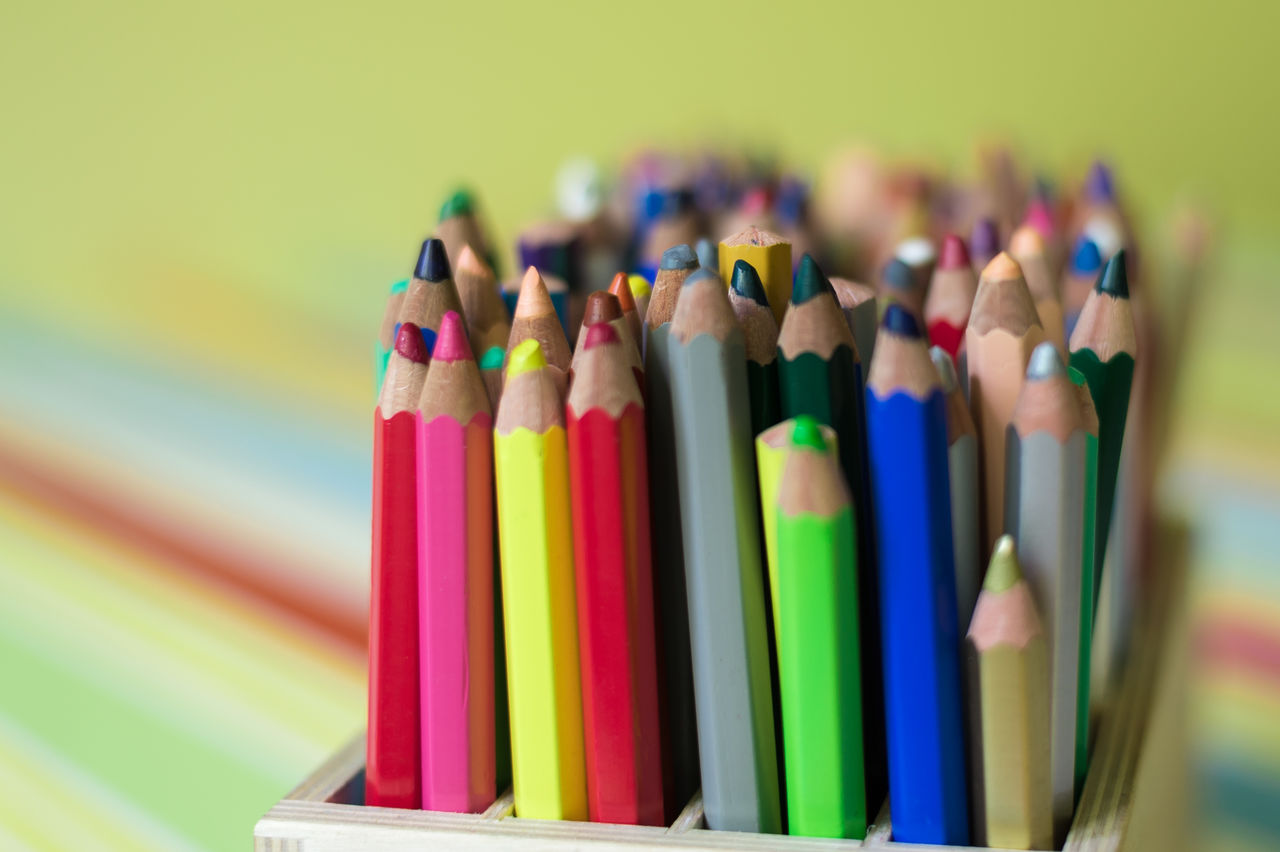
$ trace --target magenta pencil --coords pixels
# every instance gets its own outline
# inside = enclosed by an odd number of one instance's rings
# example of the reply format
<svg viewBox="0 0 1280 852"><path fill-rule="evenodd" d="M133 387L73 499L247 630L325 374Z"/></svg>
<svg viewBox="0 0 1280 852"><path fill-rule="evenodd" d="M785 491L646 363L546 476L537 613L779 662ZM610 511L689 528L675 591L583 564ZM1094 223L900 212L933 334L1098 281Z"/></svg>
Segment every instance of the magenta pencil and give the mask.
<svg viewBox="0 0 1280 852"><path fill-rule="evenodd" d="M421 738L423 809L479 813L496 797L494 695L492 421L485 384L471 352L464 323L457 313L449 310L443 317L418 409L417 431Z"/></svg>

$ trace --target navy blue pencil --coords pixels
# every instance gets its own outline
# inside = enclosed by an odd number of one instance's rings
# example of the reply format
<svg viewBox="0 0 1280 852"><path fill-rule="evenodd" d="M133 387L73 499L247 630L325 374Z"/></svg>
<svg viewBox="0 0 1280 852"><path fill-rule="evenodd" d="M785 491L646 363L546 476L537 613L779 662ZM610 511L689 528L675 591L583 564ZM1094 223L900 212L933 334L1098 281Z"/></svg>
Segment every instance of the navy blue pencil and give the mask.
<svg viewBox="0 0 1280 852"><path fill-rule="evenodd" d="M966 845L969 838L963 709L950 504L945 396L918 321L903 307L890 303L884 315L866 385L866 410L873 509L879 560L879 585L891 818L894 839L903 842Z"/></svg>

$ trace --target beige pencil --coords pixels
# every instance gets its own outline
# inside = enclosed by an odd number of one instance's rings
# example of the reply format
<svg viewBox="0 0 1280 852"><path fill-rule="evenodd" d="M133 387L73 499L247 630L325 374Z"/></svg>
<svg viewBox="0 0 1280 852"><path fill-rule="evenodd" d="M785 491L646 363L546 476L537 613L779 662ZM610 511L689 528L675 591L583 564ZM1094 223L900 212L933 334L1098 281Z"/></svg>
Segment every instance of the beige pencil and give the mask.
<svg viewBox="0 0 1280 852"><path fill-rule="evenodd" d="M1046 850L1054 847L1049 774L1049 664L1044 633L1031 590L1022 575L1012 538L1006 534L997 541L967 635L966 650L973 781L974 845L1005 848Z"/></svg>
<svg viewBox="0 0 1280 852"><path fill-rule="evenodd" d="M518 344L527 339L538 340L549 369L563 395L567 387L567 378L572 356L568 341L558 318L547 287L537 268L530 265L523 276L507 348L508 362L512 352Z"/></svg>
<svg viewBox="0 0 1280 852"><path fill-rule="evenodd" d="M473 351L482 353L493 346L506 346L510 332L510 325L493 271L469 245L463 245L459 251L454 271L455 281L467 324L469 338Z"/></svg>
<svg viewBox="0 0 1280 852"><path fill-rule="evenodd" d="M1058 287L1059 282L1054 279L1047 260L1044 239L1033 226L1021 226L1010 237L1009 252L1021 267L1040 320L1049 341L1055 344L1061 354L1065 355L1065 324L1062 300Z"/></svg>
<svg viewBox="0 0 1280 852"><path fill-rule="evenodd" d="M1019 265L1007 254L1002 252L992 259L982 273L965 337L970 408L979 437L983 495L983 550L989 550L1004 531L1005 433L1024 381L1024 373L1032 351L1046 337Z"/></svg>

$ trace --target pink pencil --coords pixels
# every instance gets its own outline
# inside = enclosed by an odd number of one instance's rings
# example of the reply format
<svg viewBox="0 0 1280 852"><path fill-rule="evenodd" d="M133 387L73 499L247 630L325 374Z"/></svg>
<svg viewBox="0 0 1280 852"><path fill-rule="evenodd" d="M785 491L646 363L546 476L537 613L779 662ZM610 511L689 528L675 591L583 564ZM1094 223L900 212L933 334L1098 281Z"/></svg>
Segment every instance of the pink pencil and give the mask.
<svg viewBox="0 0 1280 852"><path fill-rule="evenodd" d="M456 311L444 314L418 408L417 433L418 497L420 673L423 809L478 813L495 799L494 646L492 567L492 418L483 379L470 350L464 325Z"/></svg>

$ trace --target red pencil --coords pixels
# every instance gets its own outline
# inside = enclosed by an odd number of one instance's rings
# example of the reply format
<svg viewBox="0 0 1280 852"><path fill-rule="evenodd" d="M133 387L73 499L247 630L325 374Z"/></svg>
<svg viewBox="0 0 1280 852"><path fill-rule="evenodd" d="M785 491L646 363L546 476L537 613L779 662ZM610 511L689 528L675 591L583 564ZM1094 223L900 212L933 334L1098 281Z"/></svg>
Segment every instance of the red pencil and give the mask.
<svg viewBox="0 0 1280 852"><path fill-rule="evenodd" d="M931 344L942 348L954 360L958 357L978 283L964 241L954 234L948 234L944 240L940 258L932 276L932 280L924 306L924 318Z"/></svg>
<svg viewBox="0 0 1280 852"><path fill-rule="evenodd" d="M589 814L594 822L659 825L664 823L663 774L649 531L649 507L643 402L619 335L610 324L590 325L566 404Z"/></svg>
<svg viewBox="0 0 1280 852"><path fill-rule="evenodd" d="M421 808L420 739L418 676L417 528L416 509L416 409L427 372L428 352L420 329L412 322L402 322L389 361L374 419L371 596L369 630L368 719L365 803L374 807Z"/></svg>

